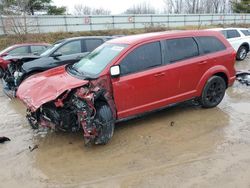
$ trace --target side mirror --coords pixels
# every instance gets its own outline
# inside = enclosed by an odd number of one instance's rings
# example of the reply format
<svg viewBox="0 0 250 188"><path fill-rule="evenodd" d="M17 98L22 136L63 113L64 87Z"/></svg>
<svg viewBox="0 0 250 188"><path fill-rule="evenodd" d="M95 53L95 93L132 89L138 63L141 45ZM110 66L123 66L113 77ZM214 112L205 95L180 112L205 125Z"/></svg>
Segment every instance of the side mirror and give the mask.
<svg viewBox="0 0 250 188"><path fill-rule="evenodd" d="M52 54L51 57L56 58L63 55L61 54L63 53L57 52L56 52Z"/></svg>
<svg viewBox="0 0 250 188"><path fill-rule="evenodd" d="M110 69L110 73L111 77L119 77L120 75L120 66L119 65L115 65L116 66L112 66Z"/></svg>

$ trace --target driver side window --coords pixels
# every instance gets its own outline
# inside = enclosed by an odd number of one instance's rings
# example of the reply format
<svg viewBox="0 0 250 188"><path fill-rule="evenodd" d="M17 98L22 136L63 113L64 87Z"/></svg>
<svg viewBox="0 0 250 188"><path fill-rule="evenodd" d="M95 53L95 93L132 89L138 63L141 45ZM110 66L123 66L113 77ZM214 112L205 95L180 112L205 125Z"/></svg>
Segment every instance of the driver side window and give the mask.
<svg viewBox="0 0 250 188"><path fill-rule="evenodd" d="M80 40L76 40L76 41L69 42L65 44L56 51L57 53L61 53L63 55L69 55L79 53L81 53L81 42Z"/></svg>
<svg viewBox="0 0 250 188"><path fill-rule="evenodd" d="M162 59L160 42L154 42L152 43L146 44L139 47L133 51L128 54L122 61L120 64L121 71L121 75L125 75L138 72L152 68L158 66L162 64Z"/></svg>

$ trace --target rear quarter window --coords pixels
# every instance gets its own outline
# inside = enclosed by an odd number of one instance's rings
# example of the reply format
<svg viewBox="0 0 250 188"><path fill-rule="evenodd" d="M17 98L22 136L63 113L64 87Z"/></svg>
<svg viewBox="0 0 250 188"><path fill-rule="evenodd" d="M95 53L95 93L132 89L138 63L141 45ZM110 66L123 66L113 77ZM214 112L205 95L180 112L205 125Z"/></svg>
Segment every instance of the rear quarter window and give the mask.
<svg viewBox="0 0 250 188"><path fill-rule="evenodd" d="M220 40L215 37L211 36L203 36L201 37L196 37L196 39L197 39L204 54L212 53L214 52L221 51L226 49L226 47Z"/></svg>
<svg viewBox="0 0 250 188"><path fill-rule="evenodd" d="M180 38L176 39L172 39L166 40L166 44L167 48L165 53L166 53L169 59L169 63L173 63L177 61L188 59L199 55L199 52L197 44L193 38Z"/></svg>

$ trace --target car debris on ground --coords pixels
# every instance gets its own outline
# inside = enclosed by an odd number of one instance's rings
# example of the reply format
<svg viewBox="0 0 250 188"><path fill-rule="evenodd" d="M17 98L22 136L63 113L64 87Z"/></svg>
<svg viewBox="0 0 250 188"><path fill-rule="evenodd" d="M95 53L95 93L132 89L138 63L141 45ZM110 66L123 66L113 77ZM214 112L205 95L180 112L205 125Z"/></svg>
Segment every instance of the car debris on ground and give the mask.
<svg viewBox="0 0 250 188"><path fill-rule="evenodd" d="M243 84L247 84L245 85L250 86L250 71L237 71L236 76L236 80Z"/></svg>
<svg viewBox="0 0 250 188"><path fill-rule="evenodd" d="M38 145L36 145L33 147L29 146L30 153L31 152L32 152L36 149L38 149Z"/></svg>
<svg viewBox="0 0 250 188"><path fill-rule="evenodd" d="M7 137L3 137L5 136L1 137L0 138L0 143L3 143L7 141L12 141Z"/></svg>

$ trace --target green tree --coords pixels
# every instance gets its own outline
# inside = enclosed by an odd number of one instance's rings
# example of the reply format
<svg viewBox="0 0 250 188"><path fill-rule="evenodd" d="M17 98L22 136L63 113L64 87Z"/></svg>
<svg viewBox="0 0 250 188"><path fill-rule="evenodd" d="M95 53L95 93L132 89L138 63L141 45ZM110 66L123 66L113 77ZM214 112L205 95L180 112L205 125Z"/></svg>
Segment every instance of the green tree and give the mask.
<svg viewBox="0 0 250 188"><path fill-rule="evenodd" d="M66 7L62 6L63 7L52 6L48 6L47 14L50 15L64 15L66 11Z"/></svg>
<svg viewBox="0 0 250 188"><path fill-rule="evenodd" d="M250 0L240 0L239 2L237 1L232 2L233 7L233 11L236 13L250 13Z"/></svg>
<svg viewBox="0 0 250 188"><path fill-rule="evenodd" d="M45 11L50 5L52 1L53 0L27 0L27 12L32 15L34 15L35 11Z"/></svg>
<svg viewBox="0 0 250 188"><path fill-rule="evenodd" d="M66 7L59 7L53 6L51 5L52 1L53 0L0 0L0 13L3 15L8 15L12 14L17 15L34 15L36 11L37 12L43 12L52 15L60 14L64 14L66 11Z"/></svg>

